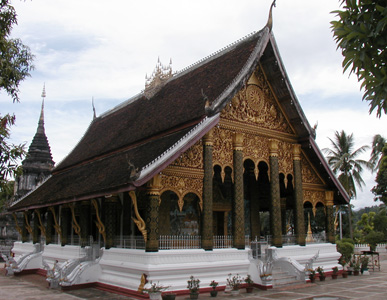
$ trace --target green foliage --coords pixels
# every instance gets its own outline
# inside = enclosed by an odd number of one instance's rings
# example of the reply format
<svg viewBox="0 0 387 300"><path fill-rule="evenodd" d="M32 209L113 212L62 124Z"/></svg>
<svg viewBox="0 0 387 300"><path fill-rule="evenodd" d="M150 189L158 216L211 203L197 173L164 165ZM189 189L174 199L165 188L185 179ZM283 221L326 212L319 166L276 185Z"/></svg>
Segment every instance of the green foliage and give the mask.
<svg viewBox="0 0 387 300"><path fill-rule="evenodd" d="M382 232L371 231L371 232L366 235L365 240L370 246L370 250L375 252L377 244L383 242L384 240L384 236Z"/></svg>
<svg viewBox="0 0 387 300"><path fill-rule="evenodd" d="M384 137L379 134L378 134L374 136L372 143L372 149L371 156L369 162L370 163L372 167L372 171L378 171L379 169L382 157L383 149L387 141Z"/></svg>
<svg viewBox="0 0 387 300"><path fill-rule="evenodd" d="M361 89L365 89L363 100L370 101L370 107L369 112L371 113L376 109L377 116L380 117L383 111L387 115L387 72L386 68L387 30L387 8L386 1L364 0L343 0L341 4L343 9L331 12L336 14L339 19L331 22L334 37L339 48L341 48L344 59L342 65L345 72L348 68L350 73L355 73L359 81L362 81Z"/></svg>
<svg viewBox="0 0 387 300"><path fill-rule="evenodd" d="M354 244L346 241L340 240L342 241L337 242L336 247L337 247L337 251L341 254L340 261L339 259L340 264L344 265L350 262L352 255L354 252Z"/></svg>
<svg viewBox="0 0 387 300"><path fill-rule="evenodd" d="M382 157L380 161L379 168L375 181L376 181L377 185L373 187L371 191L375 196L375 201L381 201L385 204L387 205L387 143L383 146L382 153Z"/></svg>
<svg viewBox="0 0 387 300"><path fill-rule="evenodd" d="M361 188L364 184L362 177L363 168L365 167L369 168L370 164L366 161L356 158L361 154L366 151L369 147L365 145L355 150L354 147L354 141L353 134L347 135L343 129L340 133L336 130L334 139L330 139L333 149L326 148L322 150L327 154L328 163L336 175L351 199L356 197L356 185Z"/></svg>
<svg viewBox="0 0 387 300"><path fill-rule="evenodd" d="M18 165L18 160L22 159L25 154L24 144L17 145L11 144L8 141L10 134L10 126L14 125L15 120L15 116L11 116L7 114L7 115L3 117L0 114L0 188L4 188L4 185L6 185L9 177L13 177L21 174L21 169Z"/></svg>
<svg viewBox="0 0 387 300"><path fill-rule="evenodd" d="M345 243L349 243L353 245L355 244L354 240L349 238L344 238L339 242Z"/></svg>
<svg viewBox="0 0 387 300"><path fill-rule="evenodd" d="M14 101L19 101L19 85L26 77L30 76L30 71L34 68L32 64L33 58L29 48L23 44L20 39L11 39L10 36L13 25L17 24L16 12L13 6L9 5L9 0L0 0L0 80L0 90L3 89L9 94Z"/></svg>
<svg viewBox="0 0 387 300"><path fill-rule="evenodd" d="M13 196L14 185L14 181L8 181L0 186L0 213L3 212L4 208L6 208L7 204L12 196Z"/></svg>

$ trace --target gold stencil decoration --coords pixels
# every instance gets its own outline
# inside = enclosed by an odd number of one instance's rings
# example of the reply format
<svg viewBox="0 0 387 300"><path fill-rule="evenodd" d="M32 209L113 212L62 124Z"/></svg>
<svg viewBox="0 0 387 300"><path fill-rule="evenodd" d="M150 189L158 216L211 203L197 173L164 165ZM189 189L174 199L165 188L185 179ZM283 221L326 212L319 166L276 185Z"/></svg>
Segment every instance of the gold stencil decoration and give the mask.
<svg viewBox="0 0 387 300"><path fill-rule="evenodd" d="M199 141L192 146L186 151L177 159L174 161L172 165L180 166L185 167L198 168L202 169L203 167L203 156L202 143L203 142Z"/></svg>
<svg viewBox="0 0 387 300"><path fill-rule="evenodd" d="M213 130L213 163L223 165L229 164L227 165L232 165L233 161L233 132L222 128L215 127Z"/></svg>
<svg viewBox="0 0 387 300"><path fill-rule="evenodd" d="M286 142L280 141L279 146L279 151L278 149L279 155L279 169L280 173L287 174L293 174L293 159L292 154L293 148L293 144L291 144Z"/></svg>
<svg viewBox="0 0 387 300"><path fill-rule="evenodd" d="M231 103L224 108L221 113L221 118L256 125L263 128L279 131L291 134L294 134L277 103L267 83L261 70L259 69L251 76L254 76L254 80L249 80L249 82L255 84L250 84L240 90L238 94L231 100Z"/></svg>
<svg viewBox="0 0 387 300"><path fill-rule="evenodd" d="M302 179L303 183L323 184L324 184L317 175L316 173L309 163L305 158L304 155L301 155L301 163L302 175Z"/></svg>

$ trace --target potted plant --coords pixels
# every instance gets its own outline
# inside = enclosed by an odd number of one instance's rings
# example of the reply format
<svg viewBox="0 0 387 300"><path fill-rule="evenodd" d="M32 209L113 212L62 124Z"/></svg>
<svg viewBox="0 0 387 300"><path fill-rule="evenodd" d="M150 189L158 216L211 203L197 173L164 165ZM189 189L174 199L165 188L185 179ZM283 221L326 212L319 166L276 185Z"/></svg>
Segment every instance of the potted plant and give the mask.
<svg viewBox="0 0 387 300"><path fill-rule="evenodd" d="M309 279L310 279L311 283L314 283L315 281L316 271L313 269L308 269L307 271Z"/></svg>
<svg viewBox="0 0 387 300"><path fill-rule="evenodd" d="M317 269L318 274L319 272L319 277L320 281L325 281L325 276L326 278L325 273L323 267L320 267L320 265Z"/></svg>
<svg viewBox="0 0 387 300"><path fill-rule="evenodd" d="M231 288L231 294L234 295L238 295L239 293L240 286L242 281L240 275L238 274L234 275L233 277L231 273L229 275L228 273L227 283Z"/></svg>
<svg viewBox="0 0 387 300"><path fill-rule="evenodd" d="M250 275L248 274L246 278L244 278L244 280L246 284L246 292L248 293L252 293L253 289L253 285L254 281L252 280Z"/></svg>
<svg viewBox="0 0 387 300"><path fill-rule="evenodd" d="M354 262L353 271L354 269L354 274L355 276L359 275L360 271L360 263L359 259L356 259Z"/></svg>
<svg viewBox="0 0 387 300"><path fill-rule="evenodd" d="M211 298L212 297L216 297L218 292L216 289L217 285L218 287L218 282L217 282L214 280L212 280L210 284L210 286L211 286L213 290L210 291Z"/></svg>
<svg viewBox="0 0 387 300"><path fill-rule="evenodd" d="M368 275L369 274L368 269L369 257L368 257L364 255L364 256L361 257L361 273L364 274Z"/></svg>
<svg viewBox="0 0 387 300"><path fill-rule="evenodd" d="M333 273L332 274L332 279L337 279L338 273L338 267L336 266L332 268Z"/></svg>
<svg viewBox="0 0 387 300"><path fill-rule="evenodd" d="M171 292L164 292L166 293L162 293L162 300L175 300L176 294Z"/></svg>
<svg viewBox="0 0 387 300"><path fill-rule="evenodd" d="M190 280L187 281L188 284L187 287L189 289L190 293L190 299L198 299L200 283L200 281L199 279L195 279L195 277L191 275Z"/></svg>
<svg viewBox="0 0 387 300"><path fill-rule="evenodd" d="M149 294L149 298L153 300L160 300L161 298L161 292L169 288L169 286L164 286L159 284L159 282L155 283L152 283L152 281L150 281L150 287L148 288L143 289L143 291Z"/></svg>

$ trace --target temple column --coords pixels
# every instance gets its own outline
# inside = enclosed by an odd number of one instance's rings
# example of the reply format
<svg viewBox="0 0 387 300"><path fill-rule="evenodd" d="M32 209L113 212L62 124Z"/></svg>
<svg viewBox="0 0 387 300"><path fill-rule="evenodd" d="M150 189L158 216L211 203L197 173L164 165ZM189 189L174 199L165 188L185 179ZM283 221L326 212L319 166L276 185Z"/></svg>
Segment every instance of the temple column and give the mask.
<svg viewBox="0 0 387 300"><path fill-rule="evenodd" d="M328 242L333 244L335 243L334 218L334 211L333 207L334 201L334 192L332 191L327 191L325 192L326 202L326 226L327 240Z"/></svg>
<svg viewBox="0 0 387 300"><path fill-rule="evenodd" d="M109 249L114 246L114 240L116 236L117 222L117 215L118 197L117 195L113 195L109 197L105 197L104 201L105 223L106 240L105 249Z"/></svg>
<svg viewBox="0 0 387 300"><path fill-rule="evenodd" d="M147 194L146 221L145 220L146 226L147 235L146 248L146 252L158 252L159 248L159 205L160 199L161 179L161 175L157 174L149 181L148 185Z"/></svg>
<svg viewBox="0 0 387 300"><path fill-rule="evenodd" d="M243 135L240 133L235 133L233 139L233 157L234 179L234 190L233 213L233 246L238 249L245 249L245 241L244 202L244 195L243 172Z"/></svg>
<svg viewBox="0 0 387 300"><path fill-rule="evenodd" d="M81 234L80 239L81 237L81 246L83 247L88 245L89 244L89 240L88 240L90 233L90 226L91 206L91 202L89 201L82 201L80 204L80 217L79 221L81 229L80 234Z"/></svg>
<svg viewBox="0 0 387 300"><path fill-rule="evenodd" d="M296 243L302 246L306 246L306 240L304 215L303 198L302 182L301 161L301 144L295 144L293 148L293 161L294 183L294 220L296 239Z"/></svg>
<svg viewBox="0 0 387 300"><path fill-rule="evenodd" d="M61 230L61 245L64 246L68 244L68 239L70 232L69 233L70 223L70 208L67 206L62 206L61 209L61 224L60 222Z"/></svg>
<svg viewBox="0 0 387 300"><path fill-rule="evenodd" d="M279 141L274 139L269 139L269 146L270 151L269 155L270 163L270 196L271 200L270 211L270 223L272 239L272 245L278 247L282 247L282 234L281 209L280 194L279 175L278 152L278 147Z"/></svg>
<svg viewBox="0 0 387 300"><path fill-rule="evenodd" d="M54 224L53 220L53 216L51 212L49 211L47 211L46 216L47 214L46 227L46 245L48 245L52 243L53 229L53 224Z"/></svg>
<svg viewBox="0 0 387 300"><path fill-rule="evenodd" d="M39 225L38 212L36 211L34 212L33 213L33 225L32 230L33 228L32 235L32 240L33 244L39 243Z"/></svg>
<svg viewBox="0 0 387 300"><path fill-rule="evenodd" d="M203 249L208 251L213 250L213 149L212 130L203 137L203 166L204 170L203 185L203 192L202 196L203 200L203 209L201 227L201 245Z"/></svg>
<svg viewBox="0 0 387 300"><path fill-rule="evenodd" d="M25 213L23 213L22 220L23 220L22 233L22 241L23 243L28 242L28 237L29 233L27 229L28 223L25 216Z"/></svg>

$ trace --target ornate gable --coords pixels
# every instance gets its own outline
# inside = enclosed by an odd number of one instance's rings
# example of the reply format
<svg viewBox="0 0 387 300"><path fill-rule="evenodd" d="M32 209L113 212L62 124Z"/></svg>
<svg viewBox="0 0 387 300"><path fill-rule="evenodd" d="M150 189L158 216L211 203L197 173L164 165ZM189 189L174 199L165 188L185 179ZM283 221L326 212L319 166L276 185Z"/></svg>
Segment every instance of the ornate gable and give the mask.
<svg viewBox="0 0 387 300"><path fill-rule="evenodd" d="M221 118L227 120L245 123L262 128L282 132L288 134L295 134L285 117L281 109L276 101L260 67L258 67L245 86L241 90L232 100L230 104L225 107L221 113Z"/></svg>

